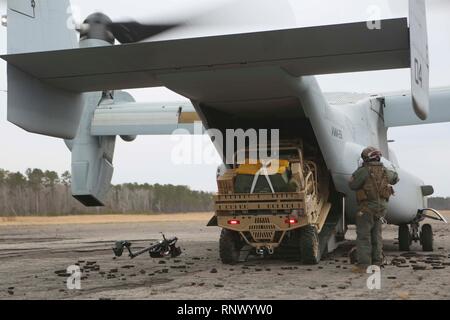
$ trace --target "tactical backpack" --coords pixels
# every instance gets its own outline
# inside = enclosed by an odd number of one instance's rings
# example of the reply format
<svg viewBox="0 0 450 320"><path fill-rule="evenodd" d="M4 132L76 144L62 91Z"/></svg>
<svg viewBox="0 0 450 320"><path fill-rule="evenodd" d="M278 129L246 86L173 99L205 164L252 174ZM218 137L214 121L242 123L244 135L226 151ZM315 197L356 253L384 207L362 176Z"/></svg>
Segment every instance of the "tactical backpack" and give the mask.
<svg viewBox="0 0 450 320"><path fill-rule="evenodd" d="M365 167L368 171L369 176L361 189L357 193L357 199L360 204L367 201L377 201L382 200L389 201L390 197L394 194L394 189L390 184L388 174L384 166L381 164L379 165L369 165Z"/></svg>

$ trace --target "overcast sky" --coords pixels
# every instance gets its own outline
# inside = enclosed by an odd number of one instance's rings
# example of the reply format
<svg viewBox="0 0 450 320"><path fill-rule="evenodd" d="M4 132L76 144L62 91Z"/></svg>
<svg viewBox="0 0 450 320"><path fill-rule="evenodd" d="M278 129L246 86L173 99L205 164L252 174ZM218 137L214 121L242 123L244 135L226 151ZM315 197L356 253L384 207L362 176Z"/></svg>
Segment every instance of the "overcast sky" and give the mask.
<svg viewBox="0 0 450 320"><path fill-rule="evenodd" d="M182 33L178 31L162 36L168 38L247 31L370 20L379 9L382 18L405 16L407 12L407 0L324 0L277 0L262 8L255 9L254 3L262 0L239 1L232 4L227 0L72 0L78 20L95 11L103 11L115 19L127 17L150 21L181 18L196 15L202 26L191 27ZM115 156L115 172L113 183L131 182L166 183L189 185L194 189L216 191L215 177L216 165L171 165L171 151L176 142L169 137L139 137L135 143L126 143L118 140ZM401 166L435 187L437 195L450 196L450 123L390 129L389 138L396 141L391 145L397 154ZM62 172L70 168L70 154L61 140L28 134L6 121L6 83L6 66L0 61L0 167L12 171L23 171L31 166ZM431 67L431 87L450 86L450 0L427 0ZM325 92L335 91L361 92L376 93L409 89L409 70L394 70L389 71L331 75L317 77ZM185 101L183 97L162 88L130 91L138 101ZM0 53L6 53L6 28L0 27ZM0 14L6 13L5 0L0 0ZM198 12L209 12L202 15Z"/></svg>

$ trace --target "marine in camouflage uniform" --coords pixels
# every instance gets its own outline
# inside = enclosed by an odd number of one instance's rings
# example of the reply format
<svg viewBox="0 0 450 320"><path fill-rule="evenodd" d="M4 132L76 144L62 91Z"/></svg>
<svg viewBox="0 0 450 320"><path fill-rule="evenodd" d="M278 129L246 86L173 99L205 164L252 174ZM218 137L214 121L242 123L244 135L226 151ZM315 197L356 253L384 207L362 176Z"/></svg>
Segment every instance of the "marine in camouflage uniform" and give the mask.
<svg viewBox="0 0 450 320"><path fill-rule="evenodd" d="M381 265L383 260L382 245L382 220L386 215L388 200L394 193L392 186L399 181L397 173L384 167L381 161L382 153L373 147L369 147L364 150L361 155L364 163L353 175L349 184L350 188L356 192L359 209L356 220L357 232L357 245L358 267L365 268L370 265Z"/></svg>

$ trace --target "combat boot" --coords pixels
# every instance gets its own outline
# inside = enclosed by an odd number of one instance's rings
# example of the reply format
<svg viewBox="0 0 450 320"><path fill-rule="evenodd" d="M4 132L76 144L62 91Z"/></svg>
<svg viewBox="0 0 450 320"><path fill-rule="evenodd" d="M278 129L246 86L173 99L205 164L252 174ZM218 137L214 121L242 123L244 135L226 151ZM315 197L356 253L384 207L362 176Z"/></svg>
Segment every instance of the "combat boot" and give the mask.
<svg viewBox="0 0 450 320"><path fill-rule="evenodd" d="M361 265L357 265L359 264L355 265L354 266L352 270L352 273L356 273L363 274L367 272L367 266Z"/></svg>

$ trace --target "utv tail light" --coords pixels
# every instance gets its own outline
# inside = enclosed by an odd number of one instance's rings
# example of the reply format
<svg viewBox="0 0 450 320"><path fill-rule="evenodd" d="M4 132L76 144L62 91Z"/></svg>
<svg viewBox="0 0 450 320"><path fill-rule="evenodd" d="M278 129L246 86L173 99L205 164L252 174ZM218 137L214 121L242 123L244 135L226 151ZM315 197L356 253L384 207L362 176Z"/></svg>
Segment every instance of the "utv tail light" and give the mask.
<svg viewBox="0 0 450 320"><path fill-rule="evenodd" d="M229 220L228 223L230 225L239 225L240 223L240 221L236 219L231 219L233 220Z"/></svg>
<svg viewBox="0 0 450 320"><path fill-rule="evenodd" d="M285 223L286 221L286 225L287 224L293 225L298 223L298 219L294 218L290 218L286 219Z"/></svg>

